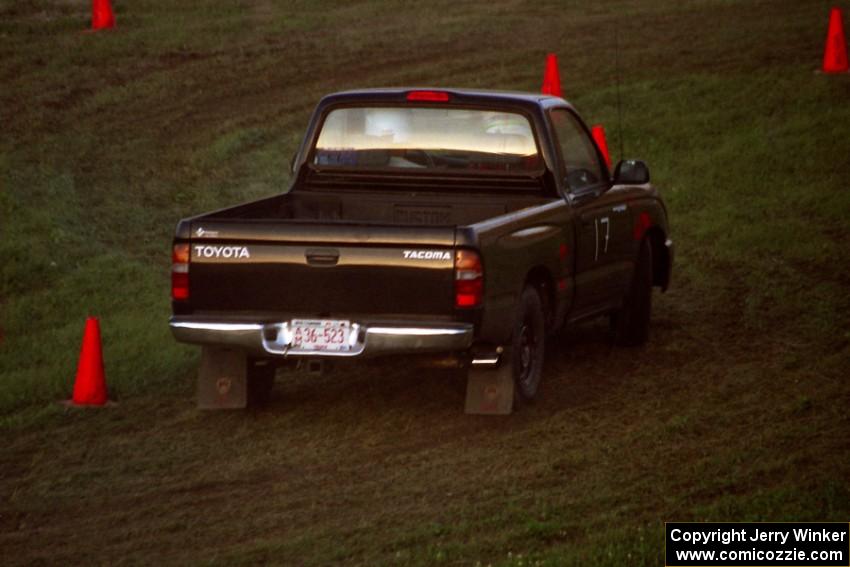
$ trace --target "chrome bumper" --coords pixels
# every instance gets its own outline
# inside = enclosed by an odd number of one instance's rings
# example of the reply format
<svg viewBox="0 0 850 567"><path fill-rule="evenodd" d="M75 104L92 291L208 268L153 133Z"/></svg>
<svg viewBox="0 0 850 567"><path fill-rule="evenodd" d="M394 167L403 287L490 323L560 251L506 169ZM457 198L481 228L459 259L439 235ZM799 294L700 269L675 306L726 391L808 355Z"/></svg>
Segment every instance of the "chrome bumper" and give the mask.
<svg viewBox="0 0 850 567"><path fill-rule="evenodd" d="M415 352L450 352L467 350L473 343L473 326L468 324L454 324L427 326L420 323L408 325L364 325L352 323L348 351L305 351L291 348L292 338L288 322L272 323L246 323L218 321L174 316L169 322L172 333L177 341L194 344L238 348L254 354L280 356L352 357Z"/></svg>

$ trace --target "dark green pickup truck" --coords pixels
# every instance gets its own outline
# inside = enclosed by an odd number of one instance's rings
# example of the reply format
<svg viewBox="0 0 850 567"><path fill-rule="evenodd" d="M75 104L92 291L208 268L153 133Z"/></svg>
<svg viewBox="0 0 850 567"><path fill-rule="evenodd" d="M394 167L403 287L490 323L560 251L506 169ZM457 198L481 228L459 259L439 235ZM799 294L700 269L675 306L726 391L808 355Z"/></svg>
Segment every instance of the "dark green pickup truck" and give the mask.
<svg viewBox="0 0 850 567"><path fill-rule="evenodd" d="M648 339L652 287L668 288L673 258L666 210L643 161L621 161L612 173L575 110L561 98L538 94L445 89L374 89L331 94L319 102L293 164L293 183L286 193L179 221L173 246L171 330L178 341L204 345L198 396L201 407L241 407L268 397L277 367L297 359L319 368L326 361L382 355L421 355L454 365L468 376L467 412L507 414L516 403L534 399L540 382L545 336L580 320L602 315L610 317L615 342L636 345Z"/></svg>

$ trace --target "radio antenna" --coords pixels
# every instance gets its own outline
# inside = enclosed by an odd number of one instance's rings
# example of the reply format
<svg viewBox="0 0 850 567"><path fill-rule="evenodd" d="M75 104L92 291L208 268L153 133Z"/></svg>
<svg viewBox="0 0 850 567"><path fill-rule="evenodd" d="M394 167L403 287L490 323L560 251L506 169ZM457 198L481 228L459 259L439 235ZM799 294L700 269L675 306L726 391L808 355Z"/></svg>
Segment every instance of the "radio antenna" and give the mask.
<svg viewBox="0 0 850 567"><path fill-rule="evenodd" d="M622 113L622 106L620 81L620 57L619 34L619 22L615 19L615 63L616 83L617 101L618 123L618 138L620 154L619 159L621 160L625 159L623 134Z"/></svg>

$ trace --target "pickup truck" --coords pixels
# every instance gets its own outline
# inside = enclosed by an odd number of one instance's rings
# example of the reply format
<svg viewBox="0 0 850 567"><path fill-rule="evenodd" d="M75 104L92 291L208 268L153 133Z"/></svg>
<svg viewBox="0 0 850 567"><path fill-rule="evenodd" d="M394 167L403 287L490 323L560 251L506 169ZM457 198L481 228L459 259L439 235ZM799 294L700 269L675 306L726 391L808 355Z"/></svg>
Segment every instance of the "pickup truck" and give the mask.
<svg viewBox="0 0 850 567"><path fill-rule="evenodd" d="M203 346L199 387L200 407L243 407L268 399L277 368L298 359L318 367L326 361L390 355L417 356L457 367L467 380L468 413L509 413L515 405L534 400L540 386L546 337L563 327L597 316L609 316L615 343L636 346L648 339L652 288L668 289L673 259L666 209L643 161L621 160L612 172L576 110L564 99L548 95L479 90L386 88L341 92L324 97L315 110L292 164L292 182L287 192L179 221L173 243L171 329L176 340Z"/></svg>

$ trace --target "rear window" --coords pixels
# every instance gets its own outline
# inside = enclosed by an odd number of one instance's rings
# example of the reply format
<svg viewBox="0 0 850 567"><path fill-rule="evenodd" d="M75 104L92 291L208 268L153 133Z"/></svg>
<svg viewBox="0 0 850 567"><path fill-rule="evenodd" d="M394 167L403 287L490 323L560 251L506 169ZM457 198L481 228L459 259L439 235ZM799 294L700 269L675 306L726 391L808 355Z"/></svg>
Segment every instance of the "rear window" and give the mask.
<svg viewBox="0 0 850 567"><path fill-rule="evenodd" d="M511 172L525 174L539 171L541 164L531 125L528 119L520 113L498 111L452 108L413 107L364 107L335 109L328 114L317 140L313 160L314 165L323 168L372 169L401 169Z"/></svg>

